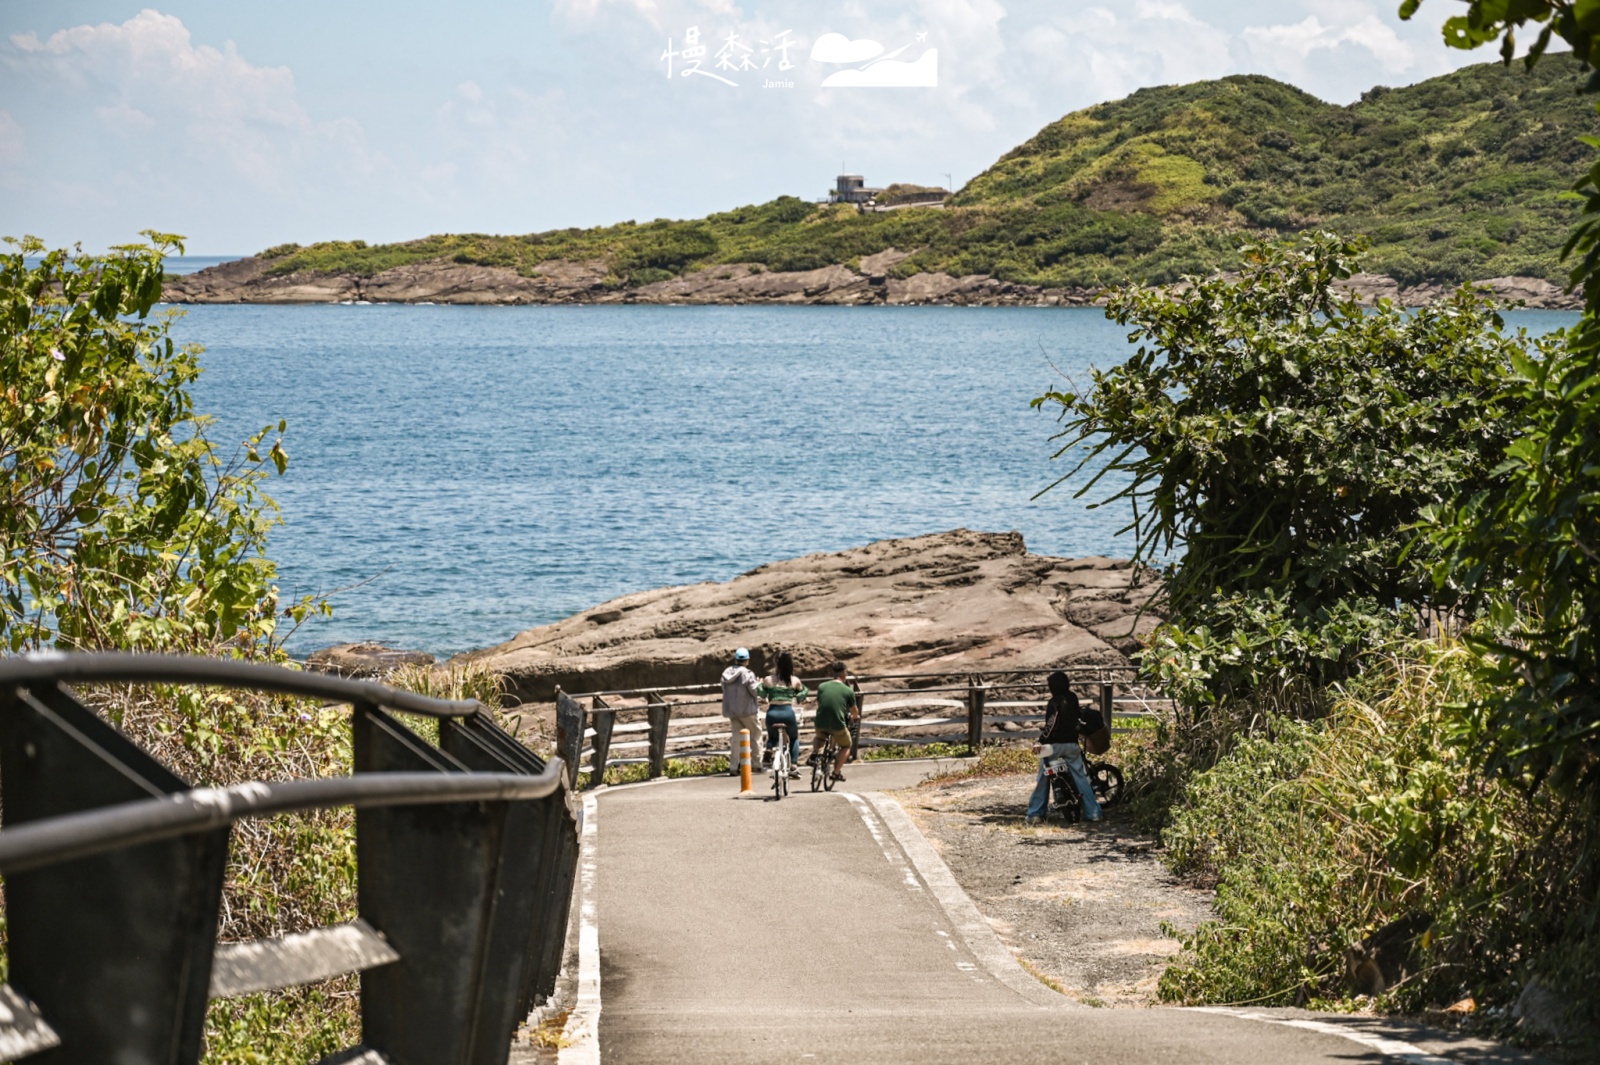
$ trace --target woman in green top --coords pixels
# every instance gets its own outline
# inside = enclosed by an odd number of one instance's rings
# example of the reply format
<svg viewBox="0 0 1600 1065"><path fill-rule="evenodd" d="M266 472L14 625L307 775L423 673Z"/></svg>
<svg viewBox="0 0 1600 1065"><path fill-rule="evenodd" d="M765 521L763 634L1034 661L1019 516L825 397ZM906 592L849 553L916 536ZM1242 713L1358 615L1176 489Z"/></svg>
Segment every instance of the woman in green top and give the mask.
<svg viewBox="0 0 1600 1065"><path fill-rule="evenodd" d="M779 741L779 726L787 733L790 752L790 778L798 779L799 726L794 705L807 699L810 693L803 683L794 676L792 655L785 651L778 654L775 671L758 685L758 697L769 700L766 715L767 742L763 758L763 767L770 767L775 746Z"/></svg>

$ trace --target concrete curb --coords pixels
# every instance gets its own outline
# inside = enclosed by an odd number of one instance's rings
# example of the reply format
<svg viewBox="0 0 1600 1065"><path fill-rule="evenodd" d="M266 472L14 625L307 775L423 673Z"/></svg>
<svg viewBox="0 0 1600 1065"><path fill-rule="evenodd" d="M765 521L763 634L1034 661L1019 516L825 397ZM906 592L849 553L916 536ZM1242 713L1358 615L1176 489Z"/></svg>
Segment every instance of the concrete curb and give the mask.
<svg viewBox="0 0 1600 1065"><path fill-rule="evenodd" d="M896 800L881 792L867 792L861 794L873 807L972 953L991 975L1032 1004L1045 1008L1071 1009L1084 1008L1048 988L1026 971L999 938L940 857Z"/></svg>

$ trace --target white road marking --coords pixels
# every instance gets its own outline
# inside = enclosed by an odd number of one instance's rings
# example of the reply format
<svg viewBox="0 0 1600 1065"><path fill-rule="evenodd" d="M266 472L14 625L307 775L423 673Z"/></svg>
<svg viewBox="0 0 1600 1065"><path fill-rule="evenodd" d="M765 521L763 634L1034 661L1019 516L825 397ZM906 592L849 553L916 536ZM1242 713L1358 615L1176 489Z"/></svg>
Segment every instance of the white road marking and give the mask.
<svg viewBox="0 0 1600 1065"><path fill-rule="evenodd" d="M909 890L920 893L924 890L911 868L884 836L869 811L870 807L860 796L853 793L843 793L857 810L888 862L902 874L902 878Z"/></svg>
<svg viewBox="0 0 1600 1065"><path fill-rule="evenodd" d="M600 963L597 916L597 871L596 852L598 823L596 794L588 793L583 799L580 841L581 869L579 911L579 968L576 1002L563 1029L563 1045L558 1052L559 1065L600 1065L598 1027L601 1010Z"/></svg>
<svg viewBox="0 0 1600 1065"><path fill-rule="evenodd" d="M867 792L863 797L873 807L972 954L992 976L1031 1003L1043 1007L1071 1008L1076 1004L1049 989L1025 971L1012 953L1001 941L956 880L947 866L894 799L880 792Z"/></svg>
<svg viewBox="0 0 1600 1065"><path fill-rule="evenodd" d="M1413 1065L1460 1065L1450 1059L1429 1053L1412 1044L1362 1031L1342 1024L1299 1018L1276 1017L1254 1012L1224 1007L1191 1007L1192 1011L1218 1014L1248 1020L1302 1029L1345 1039Z"/></svg>

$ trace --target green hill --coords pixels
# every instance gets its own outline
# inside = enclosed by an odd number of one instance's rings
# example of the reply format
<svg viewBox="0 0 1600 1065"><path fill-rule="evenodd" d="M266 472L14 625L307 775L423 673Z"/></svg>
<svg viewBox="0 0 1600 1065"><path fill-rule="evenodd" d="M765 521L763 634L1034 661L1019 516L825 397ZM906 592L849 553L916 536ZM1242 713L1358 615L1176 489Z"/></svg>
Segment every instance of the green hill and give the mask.
<svg viewBox="0 0 1600 1065"><path fill-rule="evenodd" d="M1577 63L1556 55L1530 71L1487 63L1399 89L1374 88L1349 107L1332 105L1270 78L1250 75L1144 91L1062 117L964 186L945 209L913 208L866 214L844 205L816 205L790 196L697 219L562 230L524 236L446 235L393 245L336 242L269 249L273 274L309 270L371 275L394 266L437 259L511 267L526 275L547 260L604 261L617 287L637 286L719 263L756 263L779 272L846 264L891 247L915 253L894 269L899 277L932 270L1048 286L1105 284L1130 279L1155 283L1235 265L1240 237L1320 227L1373 240L1370 268L1407 284L1521 275L1563 280L1557 254L1577 209L1560 195L1582 174L1594 153L1576 138L1596 125L1592 101L1577 94L1582 78Z"/></svg>

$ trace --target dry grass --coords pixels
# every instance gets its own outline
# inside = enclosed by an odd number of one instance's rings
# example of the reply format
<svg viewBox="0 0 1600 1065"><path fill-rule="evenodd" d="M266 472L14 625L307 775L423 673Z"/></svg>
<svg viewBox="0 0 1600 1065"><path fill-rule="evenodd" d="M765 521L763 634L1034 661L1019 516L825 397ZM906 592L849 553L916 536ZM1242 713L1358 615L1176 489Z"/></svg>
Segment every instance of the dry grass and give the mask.
<svg viewBox="0 0 1600 1065"><path fill-rule="evenodd" d="M920 786L935 786L962 780L1012 775L1037 772L1039 762L1030 744L1025 746L1007 746L984 744L976 760L967 765L949 769L929 777Z"/></svg>

